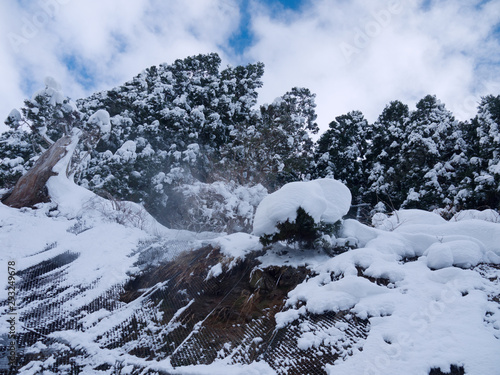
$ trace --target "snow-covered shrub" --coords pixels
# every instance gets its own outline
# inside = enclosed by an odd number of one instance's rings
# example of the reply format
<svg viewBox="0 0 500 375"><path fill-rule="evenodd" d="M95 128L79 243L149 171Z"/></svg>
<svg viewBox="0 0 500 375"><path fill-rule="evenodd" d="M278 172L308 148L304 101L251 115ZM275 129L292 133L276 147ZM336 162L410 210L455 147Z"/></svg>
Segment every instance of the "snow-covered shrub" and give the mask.
<svg viewBox="0 0 500 375"><path fill-rule="evenodd" d="M265 246L278 242L283 241L289 244L296 244L301 247L308 249L323 248L329 250L337 245L335 240L338 234L341 224L340 220L332 224L323 222L316 223L312 217L301 206L297 210L297 215L295 220L291 221L288 219L284 222L280 222L276 224L277 232L272 234L265 234L260 237L260 242Z"/></svg>
<svg viewBox="0 0 500 375"><path fill-rule="evenodd" d="M290 244L295 243L306 248L324 248L329 249L336 246L335 238L341 226L342 218L349 210L351 202L351 193L345 185L335 179L319 179L306 182L293 182L285 185L279 190L265 197L258 206L254 220L253 233L261 237L261 242L265 245L280 241L284 241Z"/></svg>

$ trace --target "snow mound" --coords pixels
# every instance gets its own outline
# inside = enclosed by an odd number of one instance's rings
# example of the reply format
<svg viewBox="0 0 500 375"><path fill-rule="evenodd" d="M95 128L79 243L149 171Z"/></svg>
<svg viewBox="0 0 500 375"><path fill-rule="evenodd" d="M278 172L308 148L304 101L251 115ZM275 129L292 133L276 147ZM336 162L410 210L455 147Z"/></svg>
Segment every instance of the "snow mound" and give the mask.
<svg viewBox="0 0 500 375"><path fill-rule="evenodd" d="M416 224L424 224L437 225L446 223L446 220L436 213L415 209L409 209L407 210L401 210L393 212L390 217L381 213L377 213L372 219L372 223L376 228L384 230L391 231L401 226Z"/></svg>
<svg viewBox="0 0 500 375"><path fill-rule="evenodd" d="M500 365L498 354L500 347L500 307L494 298L498 295L498 276L500 272L495 264L500 264L500 224L482 220L446 221L435 214L416 210L398 211L399 220L386 217L384 222L398 225L388 231L370 227L353 220L344 220L342 234L357 238L359 247L328 259L309 259L307 264L313 275L288 293L285 309L276 315L277 328L300 321L305 315L329 312L351 314L370 321L370 330L361 350L354 350L352 356L325 367L329 374L406 374L409 367L412 374L428 374L433 367L449 368L453 364L462 364L470 374L496 374ZM313 337L309 331L303 328L299 346L308 349L324 336ZM262 264L279 264L271 255L265 254Z"/></svg>
<svg viewBox="0 0 500 375"><path fill-rule="evenodd" d="M491 222L496 223L500 223L500 214L492 209L488 209L483 211L475 210L467 210L461 211L455 214L450 221L477 220L482 220Z"/></svg>
<svg viewBox="0 0 500 375"><path fill-rule="evenodd" d="M293 222L296 218L298 208L301 207L313 218L315 222L323 221L329 223L334 223L341 219L348 211L350 207L352 197L349 189L342 182L332 179L319 179L306 182L293 182L285 185L277 191L265 197L257 208L254 220L253 229L253 234L258 236L276 233L276 224L289 220Z"/></svg>
<svg viewBox="0 0 500 375"><path fill-rule="evenodd" d="M432 269L439 269L453 266L457 266L463 268L469 268L478 264L483 260L483 252L480 246L475 242L468 240L458 240L445 243L435 243L430 246L424 254L427 256L427 265Z"/></svg>
<svg viewBox="0 0 500 375"><path fill-rule="evenodd" d="M236 233L216 238L212 242L213 245L220 247L220 251L226 256L231 258L240 259L245 257L250 252L263 249L259 241L259 238L245 233Z"/></svg>

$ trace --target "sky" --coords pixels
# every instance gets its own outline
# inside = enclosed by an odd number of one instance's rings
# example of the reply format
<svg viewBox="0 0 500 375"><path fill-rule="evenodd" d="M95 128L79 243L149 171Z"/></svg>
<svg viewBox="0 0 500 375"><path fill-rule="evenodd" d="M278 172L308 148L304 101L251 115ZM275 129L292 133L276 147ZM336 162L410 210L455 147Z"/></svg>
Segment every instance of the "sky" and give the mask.
<svg viewBox="0 0 500 375"><path fill-rule="evenodd" d="M436 95L458 119L465 120L473 117L481 96L500 93L500 0L206 0L7 0L0 3L0 120L6 118L12 108L21 108L24 100L43 87L45 76L54 77L61 85L64 93L74 100L101 90L110 89L127 81L148 67L203 53L218 52L222 59L222 67L261 62L265 64L264 85L259 91L259 104L271 102L294 87L306 87L316 94L318 124L323 132L334 118L353 110L360 110L369 121L375 121L384 108L393 100L399 100L412 107L427 94ZM6 129L2 122L0 130Z"/></svg>

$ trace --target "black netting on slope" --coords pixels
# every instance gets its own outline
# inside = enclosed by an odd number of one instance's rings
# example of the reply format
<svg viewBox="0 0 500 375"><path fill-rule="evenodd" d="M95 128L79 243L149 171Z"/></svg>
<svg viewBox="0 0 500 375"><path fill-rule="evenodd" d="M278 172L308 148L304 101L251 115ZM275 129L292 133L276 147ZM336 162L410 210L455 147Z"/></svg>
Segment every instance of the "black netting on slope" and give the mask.
<svg viewBox="0 0 500 375"><path fill-rule="evenodd" d="M68 266L80 256L76 253L67 251L17 273L20 279L16 284L17 322L17 343L18 367L21 367L35 360L42 360L52 356L54 362L52 366L74 372L78 368L72 360L80 355L77 350L67 347L67 350L53 350L47 349L45 354L26 353L26 349L38 342L49 348L53 340L47 336L51 333L56 331L75 330L83 330L80 321L82 310L90 313L105 308L111 311L119 305L118 297L122 289L118 286L113 286L100 297L81 309L74 311L62 311L62 305L76 297L86 290L95 288L96 282L86 286L62 286L66 276ZM0 352L0 373L9 373L5 359ZM6 306L6 301L2 301L1 306Z"/></svg>
<svg viewBox="0 0 500 375"><path fill-rule="evenodd" d="M211 363L220 360L230 363L250 363L257 360L265 360L280 373L324 374L324 365L349 354L366 334L366 323L334 314L305 318L276 332L274 315L283 308L283 302L288 291L307 276L305 272L287 267L276 267L261 271L262 283L252 281L257 262L254 257L246 259L228 271L225 263L223 273L217 277L205 278L209 269L224 259L215 248L207 247L180 256L176 261L154 268L141 280L132 281L128 287L112 286L107 292L82 308L69 313L61 310L61 305L86 290L93 288L95 284L77 287L70 291L61 287L68 265L77 258L78 254L67 252L24 271L19 286L23 304L22 321L26 328L19 338L20 348L26 348L39 341L47 347L39 352L21 356L20 365L53 357L53 363L48 370L78 373L84 364L95 361L81 348L75 348L47 337L51 332L69 330L81 331L90 328L82 325L82 316L103 309L115 312L115 325L103 331L96 341L103 348L115 350L117 354L126 353L155 361L169 357L174 366ZM310 324L309 330L325 330L339 322L345 325L345 339L337 345L329 344L304 350L297 348L301 333L300 324ZM97 363L94 368L108 371L112 368L119 370L121 364Z"/></svg>
<svg viewBox="0 0 500 375"><path fill-rule="evenodd" d="M361 347L360 343L368 336L368 321L359 319L348 314L329 312L320 315L307 315L281 329L277 330L275 335L269 343L269 346L263 357L278 374L325 374L324 368L326 364L333 364L336 360L345 358ZM305 342L300 343L306 331L311 335L316 335L319 339L309 343Z"/></svg>
<svg viewBox="0 0 500 375"><path fill-rule="evenodd" d="M367 322L345 314L328 313L320 315L308 316L280 330L275 330L275 314L283 308L285 290L273 304L267 296L261 305L253 306L250 314L242 313L245 309L239 301L243 298L248 299L253 296L247 293L254 262L247 260L232 272L225 272L217 278L204 279L205 272L198 273L201 277L191 277L187 283L183 282L186 272L164 272L169 282L150 296L127 322L106 334L102 341L109 348L127 347L130 354L156 360L169 357L173 366L183 366L197 364L209 364L220 359L230 363L250 363L257 360L266 360L278 373L303 374L325 374L324 366L352 354L367 335ZM304 350L299 348L298 344L304 324L308 326L309 331L336 331L337 337L321 345ZM200 253L196 259L191 259L189 265L201 259L206 259L210 251ZM205 264L207 269L214 264ZM211 258L218 259L212 252ZM233 316L238 313L246 316ZM274 291L266 291L271 295Z"/></svg>

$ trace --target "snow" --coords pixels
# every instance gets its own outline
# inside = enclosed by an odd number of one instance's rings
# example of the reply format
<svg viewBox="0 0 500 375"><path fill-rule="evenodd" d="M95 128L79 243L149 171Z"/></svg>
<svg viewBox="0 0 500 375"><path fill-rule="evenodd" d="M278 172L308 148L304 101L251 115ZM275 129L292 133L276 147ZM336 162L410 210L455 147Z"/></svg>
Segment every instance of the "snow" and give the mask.
<svg viewBox="0 0 500 375"><path fill-rule="evenodd" d="M483 260L483 252L480 246L475 242L468 240L458 240L444 243L433 243L424 253L427 258L427 265L432 269L438 269L452 266L453 265L464 268L469 268L478 264Z"/></svg>
<svg viewBox="0 0 500 375"><path fill-rule="evenodd" d="M45 88L38 91L33 94L32 99L34 99L39 96L44 96L48 98L48 104L52 106L56 106L56 104L63 104L65 99L65 98L61 90L61 85L52 77L45 77Z"/></svg>
<svg viewBox="0 0 500 375"><path fill-rule="evenodd" d="M492 209L487 209L482 211L476 210L464 210L459 212L454 215L450 221L474 220L475 219L479 220L483 220L496 223L500 223L500 214Z"/></svg>
<svg viewBox="0 0 500 375"><path fill-rule="evenodd" d="M127 140L116 152L115 155L116 159L125 163L135 159L137 156L136 152L137 146L135 142L131 140Z"/></svg>
<svg viewBox="0 0 500 375"><path fill-rule="evenodd" d="M446 223L446 220L437 213L414 209L407 210L401 210L393 212L390 217L381 213L375 214L372 220L372 224L377 228L385 230L393 230L403 225L418 224L441 224Z"/></svg>
<svg viewBox="0 0 500 375"><path fill-rule="evenodd" d="M211 278L215 278L220 275L221 275L223 271L222 269L222 265L223 264L219 263L210 268L205 280L207 280Z"/></svg>
<svg viewBox="0 0 500 375"><path fill-rule="evenodd" d="M301 207L317 222L323 221L327 223L334 223L340 220L349 210L351 203L351 194L348 188L339 181L332 179L320 179L306 182L293 182L285 185L277 191L265 197L258 206L255 215L253 227L253 234L260 236L266 234L272 234L277 231L276 224L289 220L293 222L296 218L298 208Z"/></svg>
<svg viewBox="0 0 500 375"><path fill-rule="evenodd" d="M406 373L427 375L432 367L440 367L448 372L451 364L464 366L467 374L497 374L500 363L500 305L491 300L498 292L498 270L487 278L472 268L486 262L500 264L500 225L482 220L446 221L434 214L417 210L408 210L384 219L389 225L381 225L385 230L368 227L353 220L345 220L343 232L358 239L359 248L322 261L309 258L309 266L314 275L289 292L285 310L276 315L277 327L283 327L310 313L319 314L328 311L338 312L347 311L370 321L370 331L361 351L354 351L353 355L326 367L329 374L397 374ZM305 350L328 339L328 332L312 333L305 330L297 344ZM369 277L386 280L386 284L375 284ZM489 315L489 325L483 320Z"/></svg>
<svg viewBox="0 0 500 375"><path fill-rule="evenodd" d="M88 123L92 125L96 126L100 129L101 135L106 135L110 133L111 129L111 125L110 116L108 112L106 110L100 109L101 110L97 110L88 120Z"/></svg>
<svg viewBox="0 0 500 375"><path fill-rule="evenodd" d="M21 122L22 116L18 109L12 109L7 118L7 120L11 121L15 124L18 124L20 120Z"/></svg>
<svg viewBox="0 0 500 375"><path fill-rule="evenodd" d="M292 249L286 254L270 251L259 257L262 268L273 265L308 268L310 276L288 293L285 308L276 315L277 327L284 327L297 321L300 332L297 347L303 350L342 343L345 336L345 327L338 325L312 330L298 320L303 316L328 312L347 313L369 322L368 336L360 342L362 349L353 348L351 355L341 357L326 369L329 374L403 374L428 375L430 368L437 367L448 370L452 364L463 365L467 374L497 375L500 367L500 306L494 299L499 293L500 270L486 265L500 264L500 226L492 212L467 211L447 221L436 214L417 210L402 210L390 215L378 214L373 228L351 219L343 221L341 235L358 247L331 258L328 254ZM185 243L184 249L195 248L207 243L219 248L224 256L235 261L261 249L257 233L270 233L279 221L294 219L297 207L302 206L317 221L335 222L343 217L349 208L351 197L344 185L332 179L287 184L282 189L264 198L258 206L254 223L254 234L238 233L207 239L186 231L175 231L161 226L138 205L127 202L110 202L75 184L66 174L66 167L78 139L76 133L67 154L53 169L59 174L50 178L48 188L53 203L40 204L37 209L14 209L0 204L0 263L15 259L18 272L67 252L76 256L66 267L60 285L65 296L72 296L60 308L71 314L107 292L113 285L123 285L131 273L137 273L138 249L142 241L175 241ZM102 309L83 316L80 321L85 331L66 330L49 334L62 345L83 349L87 355L84 372L92 373L94 362L114 364L117 360L124 364L125 373L135 367L175 374L276 374L264 361L247 364L232 364L228 358L206 365L173 367L168 360L152 361L117 350L103 348L95 338L125 321L139 308L147 296L166 285L160 282L132 302L112 312ZM32 361L22 373L38 373L54 359ZM226 262L216 264L208 270L207 278L216 277L226 272ZM236 200L245 201L256 196L245 190ZM7 280L7 267L0 268L0 280ZM7 289L0 289L0 300L7 299ZM6 320L1 319L0 330L7 331ZM223 201L235 208L230 195ZM131 151L136 144L128 144L123 150ZM85 226L85 231L75 232L74 227ZM171 326L179 323L172 318Z"/></svg>
<svg viewBox="0 0 500 375"><path fill-rule="evenodd" d="M219 237L213 240L212 244L216 246L220 246L220 250L225 256L229 258L240 259L245 257L250 252L262 249L262 245L259 242L259 238L255 236L249 234L243 233L235 233L230 235Z"/></svg>

